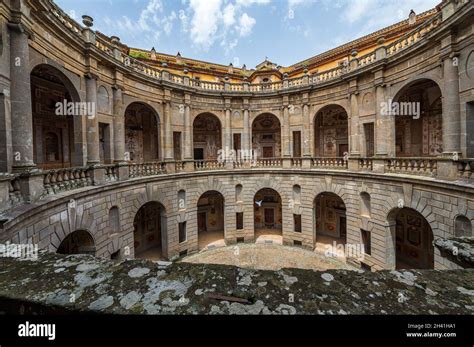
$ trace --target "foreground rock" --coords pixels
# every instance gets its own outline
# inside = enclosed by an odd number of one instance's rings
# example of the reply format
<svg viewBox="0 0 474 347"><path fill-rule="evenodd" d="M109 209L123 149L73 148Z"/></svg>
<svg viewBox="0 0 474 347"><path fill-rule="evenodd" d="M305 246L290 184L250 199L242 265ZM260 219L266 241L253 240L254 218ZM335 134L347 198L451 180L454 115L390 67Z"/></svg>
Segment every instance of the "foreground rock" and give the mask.
<svg viewBox="0 0 474 347"><path fill-rule="evenodd" d="M97 259L90 256L63 256L42 252L36 261L3 258L0 263L0 310L9 313L63 313L68 312L87 313L94 312L120 314L474 314L474 269L442 271L391 271L371 272L340 270L317 271L294 269L286 269L279 271L252 270L223 265L200 265L181 263L170 264L138 260L130 260L119 262Z"/></svg>

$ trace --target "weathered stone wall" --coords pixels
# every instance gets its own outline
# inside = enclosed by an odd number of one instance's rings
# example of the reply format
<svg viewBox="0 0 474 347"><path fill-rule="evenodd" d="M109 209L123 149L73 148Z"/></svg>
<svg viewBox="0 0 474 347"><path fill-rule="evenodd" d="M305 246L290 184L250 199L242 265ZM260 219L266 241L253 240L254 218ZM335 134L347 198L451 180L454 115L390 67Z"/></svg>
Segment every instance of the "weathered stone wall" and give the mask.
<svg viewBox="0 0 474 347"><path fill-rule="evenodd" d="M350 173L331 173L284 170L267 170L251 171L241 170L236 171L165 175L112 184L94 188L84 188L79 191L47 198L33 205L25 206L11 212L11 221L6 223L0 235L2 241L9 240L14 243L38 243L40 248L55 251L65 236L76 230L87 230L94 236L98 256L105 257L128 246L133 255L133 221L137 212L146 202L157 201L165 207L167 219L167 241L165 256L171 259L186 249L190 253L197 251L197 203L201 195L208 191L218 191L224 198L225 239L230 244L236 242L238 237L244 237L249 242L254 240L254 196L261 188L272 188L280 194L282 200L283 218L283 242L291 246L295 241L301 241L304 247L311 249L315 246L314 200L321 192L331 192L340 196L346 206L347 226L347 243L352 244L362 244L360 228L372 233L372 253L364 261L375 269L395 267L395 246L393 212L397 210L401 200L404 207L409 207L420 213L429 223L435 239L454 236L454 220L457 215L466 215L470 220L474 220L474 198L470 189L442 182L401 179L394 176L379 176ZM109 209L115 206L119 208L121 233L112 237L109 224ZM361 192L367 192L371 198L371 218L361 215ZM178 244L178 222L187 221L187 241ZM435 269L447 268L455 265L435 253ZM235 212L244 212L244 230L236 231ZM302 215L302 233L294 232L293 213ZM291 204L294 184L301 187L300 204ZM186 194L186 209L178 209L178 193L182 189ZM238 184L242 185L241 202L237 203L235 189ZM75 200L75 208L68 207L71 199Z"/></svg>
<svg viewBox="0 0 474 347"><path fill-rule="evenodd" d="M453 270L440 272L435 270L370 272L342 270L317 271L293 269L284 269L280 271L253 270L221 265L199 265L180 263L169 265L140 260L125 261L120 263L83 256L62 256L42 253L36 261L8 259L0 263L0 304L3 310L10 314L27 313L74 313L143 314L301 314L335 315L356 314L426 314L474 314L473 295L474 270Z"/></svg>

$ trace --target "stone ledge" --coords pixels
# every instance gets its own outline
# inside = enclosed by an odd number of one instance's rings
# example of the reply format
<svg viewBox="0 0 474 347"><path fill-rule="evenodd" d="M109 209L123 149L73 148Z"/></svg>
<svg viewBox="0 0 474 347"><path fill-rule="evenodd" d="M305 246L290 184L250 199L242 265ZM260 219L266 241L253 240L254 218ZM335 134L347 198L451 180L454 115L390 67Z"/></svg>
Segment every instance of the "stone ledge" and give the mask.
<svg viewBox="0 0 474 347"><path fill-rule="evenodd" d="M474 238L470 237L458 237L460 238L438 239L433 244L440 250L441 254L445 256L457 264L463 267L468 268L474 268Z"/></svg>
<svg viewBox="0 0 474 347"><path fill-rule="evenodd" d="M33 313L47 312L48 308L56 312L128 314L362 314L474 314L474 269L455 270L387 271L373 272L338 270L330 270L323 272L295 269L286 269L279 271L259 271L221 265L196 265L181 263L166 264L142 260L129 260L118 262L85 256L63 256L41 251L37 260L22 260L5 257L0 263L0 305L6 313L26 312Z"/></svg>

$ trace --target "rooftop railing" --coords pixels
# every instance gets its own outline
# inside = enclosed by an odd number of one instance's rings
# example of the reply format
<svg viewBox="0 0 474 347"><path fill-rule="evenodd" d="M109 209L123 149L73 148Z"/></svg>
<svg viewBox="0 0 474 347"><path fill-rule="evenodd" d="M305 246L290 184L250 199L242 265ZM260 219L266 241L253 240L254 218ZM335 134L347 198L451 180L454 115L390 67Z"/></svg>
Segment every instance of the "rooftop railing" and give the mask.
<svg viewBox="0 0 474 347"><path fill-rule="evenodd" d="M308 74L298 77L275 82L253 84L248 82L236 83L224 81L216 82L204 81L170 73L163 69L158 68L127 55L110 41L103 38L103 35L95 34L95 47L117 61L125 68L129 69L152 78L178 85L188 86L199 90L215 92L229 91L235 93L268 93L277 92L282 90L295 89L307 86L323 84L340 78L347 74L372 65L382 58L393 56L427 37L442 21L442 13L440 12L429 19L395 41L378 49L385 49L385 54L378 55L376 51L371 52L337 67L324 71L312 74ZM60 8L53 4L50 11L66 28L74 34L83 38L83 28L76 22L63 12Z"/></svg>

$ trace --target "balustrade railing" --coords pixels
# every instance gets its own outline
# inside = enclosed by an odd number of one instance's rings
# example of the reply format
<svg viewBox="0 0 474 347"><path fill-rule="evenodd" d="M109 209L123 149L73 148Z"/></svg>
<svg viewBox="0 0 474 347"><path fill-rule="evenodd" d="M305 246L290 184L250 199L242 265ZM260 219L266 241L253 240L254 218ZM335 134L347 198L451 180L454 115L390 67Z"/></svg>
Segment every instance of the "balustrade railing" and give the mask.
<svg viewBox="0 0 474 347"><path fill-rule="evenodd" d="M260 158L256 160L256 165L254 165L258 168L275 168L282 167L283 160L281 159L283 158Z"/></svg>
<svg viewBox="0 0 474 347"><path fill-rule="evenodd" d="M303 161L302 158L292 158L291 161L291 167L294 168L301 168L302 166Z"/></svg>
<svg viewBox="0 0 474 347"><path fill-rule="evenodd" d="M359 161L359 169L370 171L374 170L373 169L373 158L360 158Z"/></svg>
<svg viewBox="0 0 474 347"><path fill-rule="evenodd" d="M437 172L437 158L387 158L386 161L386 172L391 173L397 173L417 175L432 176L436 176Z"/></svg>
<svg viewBox="0 0 474 347"><path fill-rule="evenodd" d="M215 160L198 160L194 162L194 166L195 170L199 171L208 170L220 170L225 169L226 165L227 164L223 161Z"/></svg>
<svg viewBox="0 0 474 347"><path fill-rule="evenodd" d="M92 185L93 183L90 173L90 167L78 167L76 168L65 168L49 170L44 172L43 177L43 182L45 194L49 195L59 193L59 192L72 190Z"/></svg>
<svg viewBox="0 0 474 347"><path fill-rule="evenodd" d="M343 170L348 168L348 161L343 157L316 157L311 159L311 168L322 169L330 169Z"/></svg>
<svg viewBox="0 0 474 347"><path fill-rule="evenodd" d="M458 176L459 178L470 179L474 179L474 173L473 175L474 169L474 158L470 158L472 159L462 159L457 162L458 168Z"/></svg>
<svg viewBox="0 0 474 347"><path fill-rule="evenodd" d="M129 163L129 177L132 178L142 177L162 174L165 173L165 163L161 162L148 162L146 163Z"/></svg>

